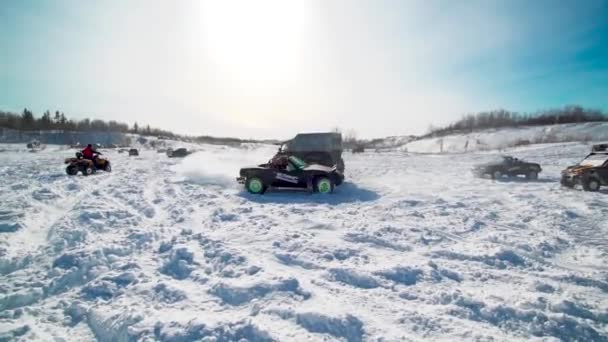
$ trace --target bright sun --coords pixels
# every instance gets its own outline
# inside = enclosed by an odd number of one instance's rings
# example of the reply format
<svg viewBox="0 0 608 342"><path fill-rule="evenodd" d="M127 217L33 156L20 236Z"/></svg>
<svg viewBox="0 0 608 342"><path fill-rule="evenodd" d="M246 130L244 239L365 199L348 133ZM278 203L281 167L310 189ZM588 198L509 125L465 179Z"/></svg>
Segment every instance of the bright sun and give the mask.
<svg viewBox="0 0 608 342"><path fill-rule="evenodd" d="M242 84L281 83L293 78L297 72L308 27L309 13L306 0L235 0L219 1L210 0L202 3L202 28L204 53L220 74L231 82L238 82Z"/></svg>

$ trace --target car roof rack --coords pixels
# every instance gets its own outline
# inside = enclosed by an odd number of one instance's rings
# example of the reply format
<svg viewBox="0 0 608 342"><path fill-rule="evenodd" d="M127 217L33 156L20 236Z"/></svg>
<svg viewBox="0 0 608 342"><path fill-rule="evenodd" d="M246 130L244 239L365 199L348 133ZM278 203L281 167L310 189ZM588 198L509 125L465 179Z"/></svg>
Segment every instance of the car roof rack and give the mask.
<svg viewBox="0 0 608 342"><path fill-rule="evenodd" d="M592 146L592 152L597 153L608 153L608 143L604 143L602 144L597 144Z"/></svg>

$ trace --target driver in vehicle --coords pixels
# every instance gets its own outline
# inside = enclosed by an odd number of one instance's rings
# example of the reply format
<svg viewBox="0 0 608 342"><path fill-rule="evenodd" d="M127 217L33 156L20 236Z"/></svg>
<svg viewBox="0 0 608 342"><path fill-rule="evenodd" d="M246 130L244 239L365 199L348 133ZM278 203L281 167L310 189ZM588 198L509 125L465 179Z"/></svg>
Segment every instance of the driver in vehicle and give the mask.
<svg viewBox="0 0 608 342"><path fill-rule="evenodd" d="M286 170L289 164L288 159L288 157L284 155L274 156L270 161L269 166L272 168L280 170Z"/></svg>

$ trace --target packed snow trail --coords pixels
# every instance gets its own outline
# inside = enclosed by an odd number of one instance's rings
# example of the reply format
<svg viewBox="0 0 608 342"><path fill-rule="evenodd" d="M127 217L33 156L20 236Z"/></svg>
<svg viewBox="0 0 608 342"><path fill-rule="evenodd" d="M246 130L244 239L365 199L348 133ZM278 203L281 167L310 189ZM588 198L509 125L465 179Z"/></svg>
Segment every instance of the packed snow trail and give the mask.
<svg viewBox="0 0 608 342"><path fill-rule="evenodd" d="M62 161L74 151L51 149L37 153L2 152L0 171L0 340L24 339L53 340L191 340L309 341L418 340L423 338L453 340L523 340L543 338L586 341L608 340L608 191L593 193L560 188L559 170L580 160L590 147L582 144L558 145L535 145L508 152L518 157L543 164L539 181L476 179L469 172L472 165L492 159L492 153L448 155L409 155L401 152L346 154L347 182L329 196L271 192L261 196L249 195L234 180L240 166L268 160L274 151L271 147L250 146L246 149L210 146L184 159L173 159L144 149L138 158L107 151L114 171L88 176L65 177Z"/></svg>

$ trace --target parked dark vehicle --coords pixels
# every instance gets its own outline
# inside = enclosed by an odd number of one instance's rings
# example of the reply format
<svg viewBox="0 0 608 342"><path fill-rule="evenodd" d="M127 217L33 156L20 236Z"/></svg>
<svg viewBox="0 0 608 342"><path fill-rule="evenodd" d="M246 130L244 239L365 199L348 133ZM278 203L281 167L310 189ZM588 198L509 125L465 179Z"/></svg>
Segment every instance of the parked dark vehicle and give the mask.
<svg viewBox="0 0 608 342"><path fill-rule="evenodd" d="M542 170L540 164L527 162L509 156L503 156L501 161L477 166L472 170L476 175L482 177L489 176L493 179L501 179L503 176L514 177L521 175L525 176L527 179L534 180L538 179L538 175Z"/></svg>
<svg viewBox="0 0 608 342"><path fill-rule="evenodd" d="M353 146L352 153L361 153L365 152L365 147L362 145L358 145L354 147Z"/></svg>
<svg viewBox="0 0 608 342"><path fill-rule="evenodd" d="M337 170L343 174L345 167L342 157L343 148L342 143L342 137L340 133L299 133L292 139L281 144L278 152L274 157L283 156L294 156L309 164L317 164L332 167L336 166Z"/></svg>
<svg viewBox="0 0 608 342"><path fill-rule="evenodd" d="M32 149L37 149L41 147L41 145L39 141L35 140L30 142L26 145L27 148Z"/></svg>
<svg viewBox="0 0 608 342"><path fill-rule="evenodd" d="M248 192L255 194L262 194L270 188L274 188L305 189L310 192L329 193L333 192L335 186L342 184L344 177L335 167L329 167L317 164L307 164L302 160L294 156L276 156L267 163L258 166L242 168L240 171L240 176L236 178L239 183L244 184Z"/></svg>
<svg viewBox="0 0 608 342"><path fill-rule="evenodd" d="M179 148L175 150L169 149L166 152L167 156L171 158L184 157L185 157L191 153L185 148Z"/></svg>
<svg viewBox="0 0 608 342"><path fill-rule="evenodd" d="M592 146L592 152L576 165L570 166L561 172L561 185L572 188L576 185L581 185L585 191L599 191L602 186L608 186L608 144L601 144Z"/></svg>
<svg viewBox="0 0 608 342"><path fill-rule="evenodd" d="M139 151L137 149L133 148L131 150L130 148L128 152L129 156L139 156Z"/></svg>

